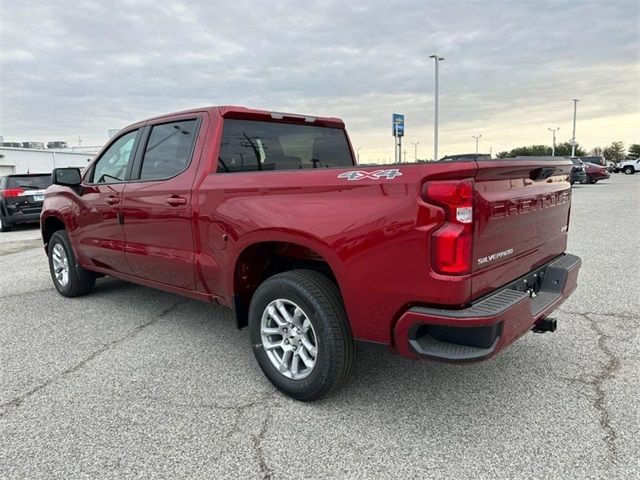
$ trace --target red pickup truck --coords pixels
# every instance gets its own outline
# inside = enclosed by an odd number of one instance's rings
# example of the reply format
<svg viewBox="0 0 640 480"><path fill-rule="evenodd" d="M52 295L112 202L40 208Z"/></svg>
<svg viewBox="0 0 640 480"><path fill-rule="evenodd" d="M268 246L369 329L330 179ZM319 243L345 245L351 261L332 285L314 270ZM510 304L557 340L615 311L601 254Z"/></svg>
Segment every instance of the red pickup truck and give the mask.
<svg viewBox="0 0 640 480"><path fill-rule="evenodd" d="M111 275L132 282L232 308L239 328L247 326L258 364L275 387L298 400L316 400L344 383L353 368L356 343L384 348L405 356L463 363L489 358L528 331L555 331L555 319L547 316L576 289L580 258L565 253L571 201L569 175L573 163L563 158L476 160L358 167L342 120L224 106L204 108L158 117L131 125L116 135L82 173L76 169L56 169L44 201L40 225L55 288L69 298L90 292L98 275Z"/></svg>

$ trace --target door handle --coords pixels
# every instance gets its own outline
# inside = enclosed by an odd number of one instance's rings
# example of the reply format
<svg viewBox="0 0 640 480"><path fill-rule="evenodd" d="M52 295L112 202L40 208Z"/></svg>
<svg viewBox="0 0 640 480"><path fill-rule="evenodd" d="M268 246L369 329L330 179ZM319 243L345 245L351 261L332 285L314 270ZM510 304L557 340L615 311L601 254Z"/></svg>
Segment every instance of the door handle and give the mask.
<svg viewBox="0 0 640 480"><path fill-rule="evenodd" d="M106 198L106 203L110 204L108 205L113 205L118 203L119 202L119 198L115 196L110 196Z"/></svg>
<svg viewBox="0 0 640 480"><path fill-rule="evenodd" d="M177 206L184 205L187 203L187 199L183 197L175 196L171 196L166 199L166 203L172 206Z"/></svg>

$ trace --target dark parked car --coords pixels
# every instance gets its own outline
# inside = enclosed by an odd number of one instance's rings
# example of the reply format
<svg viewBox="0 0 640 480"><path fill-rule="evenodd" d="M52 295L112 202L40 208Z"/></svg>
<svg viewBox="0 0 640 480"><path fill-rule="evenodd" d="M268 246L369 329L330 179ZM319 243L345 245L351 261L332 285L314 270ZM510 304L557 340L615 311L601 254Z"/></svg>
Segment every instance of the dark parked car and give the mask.
<svg viewBox="0 0 640 480"><path fill-rule="evenodd" d="M585 183L586 177L585 166L581 160L577 157L569 157L571 161L572 161L574 165L571 170L570 183L572 185L575 183Z"/></svg>
<svg viewBox="0 0 640 480"><path fill-rule="evenodd" d="M585 163L585 180L581 183L590 184L594 184L601 180L610 179L610 174L605 166L597 165L590 163Z"/></svg>
<svg viewBox="0 0 640 480"><path fill-rule="evenodd" d="M44 198L44 192L51 184L51 174L17 174L15 175L10 175L0 178L0 230L4 232L9 230L17 224L28 223L38 223Z"/></svg>

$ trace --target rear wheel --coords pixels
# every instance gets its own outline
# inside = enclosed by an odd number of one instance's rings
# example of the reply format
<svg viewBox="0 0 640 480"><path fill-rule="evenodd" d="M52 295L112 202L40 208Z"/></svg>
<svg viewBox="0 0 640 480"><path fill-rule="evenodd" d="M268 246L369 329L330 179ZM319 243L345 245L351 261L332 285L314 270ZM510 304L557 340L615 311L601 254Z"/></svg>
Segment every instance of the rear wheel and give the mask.
<svg viewBox="0 0 640 480"><path fill-rule="evenodd" d="M592 183L591 178L592 177L588 174L587 173L583 182L580 183L584 184L588 184Z"/></svg>
<svg viewBox="0 0 640 480"><path fill-rule="evenodd" d="M340 387L350 376L355 360L355 349L343 304L338 287L324 275L310 270L297 270L276 275L265 280L256 291L251 302L249 314L249 327L254 353L261 369L274 386L286 394L298 400L307 401L317 400Z"/></svg>
<svg viewBox="0 0 640 480"><path fill-rule="evenodd" d="M634 168L631 166L626 166L623 170L625 174L630 175L630 174L634 174L635 172Z"/></svg>
<svg viewBox="0 0 640 480"><path fill-rule="evenodd" d="M54 285L60 294L66 297L74 297L86 294L92 290L95 284L96 275L86 270L80 266L74 254L66 230L57 230L52 236L48 245L48 252L50 272Z"/></svg>
<svg viewBox="0 0 640 480"><path fill-rule="evenodd" d="M12 229L12 225L8 224L0 215L0 231L2 232L6 232L11 230Z"/></svg>

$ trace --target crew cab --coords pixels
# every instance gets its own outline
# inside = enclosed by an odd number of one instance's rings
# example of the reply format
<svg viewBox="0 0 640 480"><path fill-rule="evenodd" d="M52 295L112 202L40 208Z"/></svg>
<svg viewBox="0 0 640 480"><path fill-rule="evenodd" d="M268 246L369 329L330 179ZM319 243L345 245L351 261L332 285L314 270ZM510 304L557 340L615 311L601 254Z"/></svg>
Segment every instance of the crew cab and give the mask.
<svg viewBox="0 0 640 480"><path fill-rule="evenodd" d="M238 328L247 327L258 365L277 388L296 399L308 401L322 397L345 383L355 362L355 344L388 350L407 357L464 363L490 358L528 331L555 331L556 321L549 315L575 290L581 260L566 252L571 196L569 180L572 162L564 158L474 160L369 166L358 166L342 120L225 106L204 108L153 118L126 127L107 144L84 172L60 168L53 172L54 184L46 193L40 224L54 286L63 296L78 296L92 291L98 275L107 275L233 309Z"/></svg>

